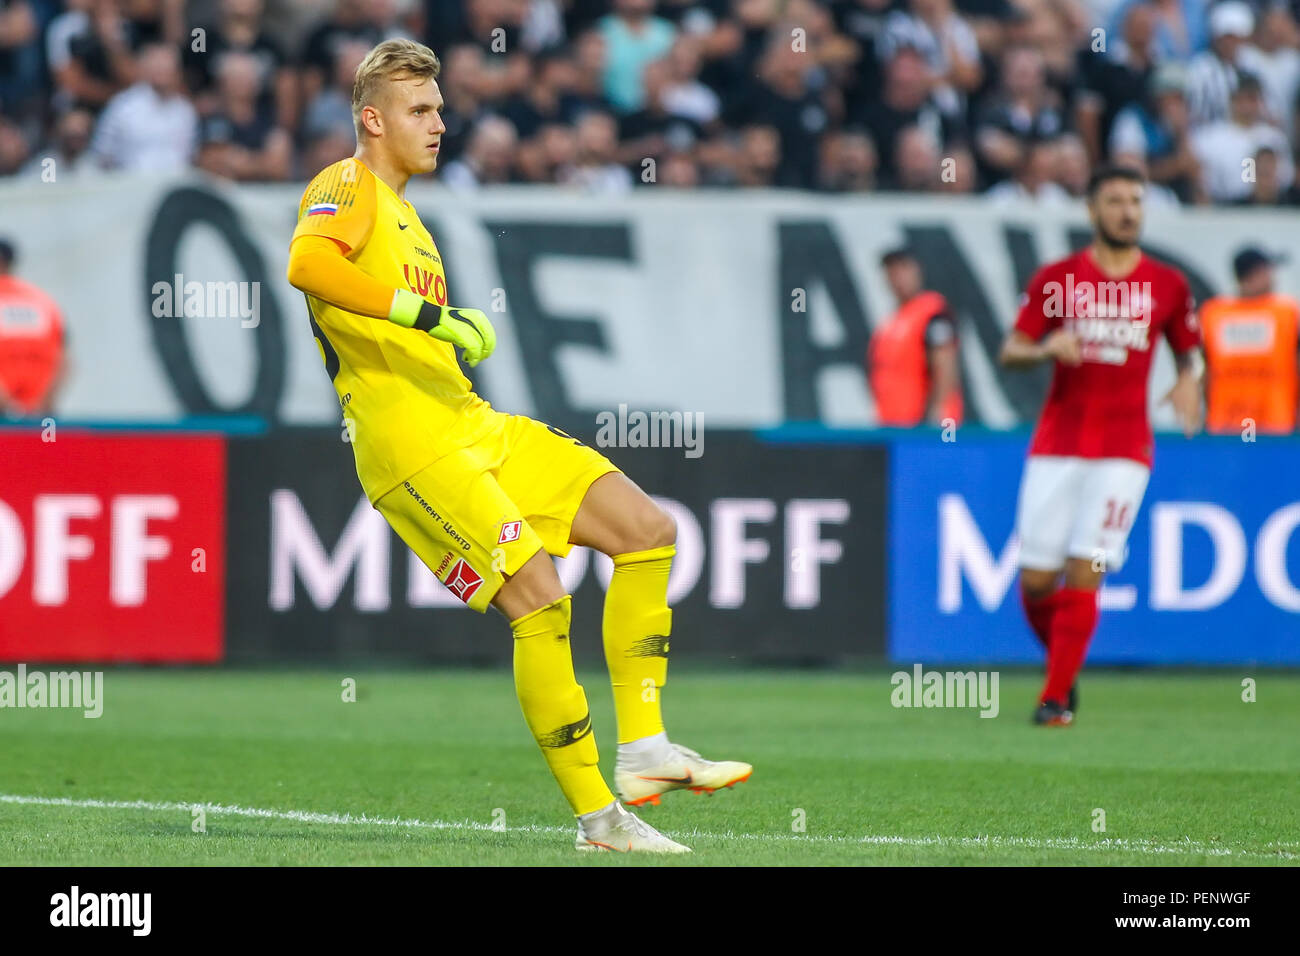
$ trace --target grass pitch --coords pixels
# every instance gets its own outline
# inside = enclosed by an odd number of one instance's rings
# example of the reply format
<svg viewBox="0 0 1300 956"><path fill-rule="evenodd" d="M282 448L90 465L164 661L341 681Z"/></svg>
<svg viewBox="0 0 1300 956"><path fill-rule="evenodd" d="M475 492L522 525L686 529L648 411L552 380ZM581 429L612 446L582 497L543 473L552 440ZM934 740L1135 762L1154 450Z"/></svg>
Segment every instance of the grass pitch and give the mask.
<svg viewBox="0 0 1300 956"><path fill-rule="evenodd" d="M1242 702L1241 673L1084 672L1079 722L1068 729L1035 728L1027 720L1041 678L1028 672L1002 672L1000 716L980 719L976 710L894 709L888 671L853 673L704 672L675 668L664 696L670 733L706 756L746 759L756 765L752 780L713 797L675 792L643 817L696 850L687 858L575 853L571 817L524 726L508 672L433 671L397 672L110 670L105 675L103 717L86 720L78 710L0 710L0 865L443 864L633 865L1300 864L1300 673L1258 673L1258 703ZM611 780L615 737L606 675L580 674L590 700L607 779ZM341 681L356 678L357 702L343 703ZM203 807L206 832L195 832L195 806ZM1105 832L1094 831L1098 809L1105 813Z"/></svg>

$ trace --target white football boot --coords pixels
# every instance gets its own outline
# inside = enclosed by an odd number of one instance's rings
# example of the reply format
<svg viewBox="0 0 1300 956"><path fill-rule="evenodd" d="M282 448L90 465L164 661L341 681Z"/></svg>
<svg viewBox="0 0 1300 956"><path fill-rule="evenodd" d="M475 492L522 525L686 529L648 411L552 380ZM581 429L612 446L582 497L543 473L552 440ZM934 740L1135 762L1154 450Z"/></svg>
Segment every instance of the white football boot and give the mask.
<svg viewBox="0 0 1300 956"><path fill-rule="evenodd" d="M748 779L754 770L750 764L737 761L708 761L696 752L680 745L667 743L658 753L628 754L620 748L615 777L618 794L628 806L659 805L661 794L675 790L688 789L694 792L711 794L720 789L729 788Z"/></svg>
<svg viewBox="0 0 1300 956"><path fill-rule="evenodd" d="M575 842L575 849L582 851L594 851L680 853L692 852L690 848L675 842L625 809L616 801L604 809L578 817L578 832Z"/></svg>

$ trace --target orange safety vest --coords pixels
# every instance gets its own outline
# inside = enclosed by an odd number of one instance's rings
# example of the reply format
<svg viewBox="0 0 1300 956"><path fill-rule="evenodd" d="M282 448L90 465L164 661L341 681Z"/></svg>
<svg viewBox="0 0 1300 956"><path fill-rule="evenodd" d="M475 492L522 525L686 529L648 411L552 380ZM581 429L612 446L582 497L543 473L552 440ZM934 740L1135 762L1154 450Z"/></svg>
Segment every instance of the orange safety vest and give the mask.
<svg viewBox="0 0 1300 956"><path fill-rule="evenodd" d="M931 381L925 337L928 323L937 315L948 311L946 300L938 292L928 291L917 295L902 305L883 327L877 330L871 338L867 359L869 383L876 403L879 424L883 426L911 427L925 422ZM958 387L944 401L941 418L951 418L960 425L963 415L962 391Z"/></svg>
<svg viewBox="0 0 1300 956"><path fill-rule="evenodd" d="M1215 297L1203 304L1200 315L1207 360L1208 391L1207 430L1218 433L1239 433L1246 418L1254 421L1257 432L1286 433L1295 430L1298 380L1297 369L1297 337L1300 332L1300 308L1294 298L1273 294L1249 298Z"/></svg>
<svg viewBox="0 0 1300 956"><path fill-rule="evenodd" d="M20 412L30 414L42 406L56 376L62 356L64 340L62 321L57 306L49 296L35 286L11 276L0 276L0 386Z"/></svg>

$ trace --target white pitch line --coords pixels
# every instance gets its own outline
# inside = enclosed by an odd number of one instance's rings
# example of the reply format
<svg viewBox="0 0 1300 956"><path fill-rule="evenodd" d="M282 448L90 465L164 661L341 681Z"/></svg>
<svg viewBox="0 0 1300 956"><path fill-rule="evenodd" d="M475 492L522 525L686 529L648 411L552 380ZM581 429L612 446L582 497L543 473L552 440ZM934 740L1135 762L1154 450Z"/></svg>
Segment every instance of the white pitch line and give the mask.
<svg viewBox="0 0 1300 956"><path fill-rule="evenodd" d="M1293 860L1300 859L1300 843L1270 842L1259 849L1219 846L1188 840L1165 845L1154 841L1107 838L1090 841L1075 839L989 836L969 837L915 837L875 835L860 837L694 831L678 835L683 839L694 837L723 840L736 839L776 842L981 849L1009 848L1093 852L1128 852L1157 855L1194 853L1217 857L1254 857ZM358 825L418 829L493 832L572 834L574 828L539 825L500 827L475 821L446 821L295 810L279 810L197 802L157 801L122 801L0 794L0 804L160 812L186 812L200 809L209 814L331 825Z"/></svg>

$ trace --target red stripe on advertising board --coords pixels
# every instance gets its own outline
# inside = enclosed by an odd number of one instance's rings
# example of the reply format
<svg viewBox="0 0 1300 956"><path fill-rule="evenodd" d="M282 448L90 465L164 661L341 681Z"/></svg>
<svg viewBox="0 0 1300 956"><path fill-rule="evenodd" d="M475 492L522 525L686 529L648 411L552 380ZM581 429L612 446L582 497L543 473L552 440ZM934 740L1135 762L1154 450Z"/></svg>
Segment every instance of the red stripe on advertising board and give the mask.
<svg viewBox="0 0 1300 956"><path fill-rule="evenodd" d="M37 430L0 435L0 629L0 660L11 662L70 661L204 663L220 662L224 653L226 447L222 437L72 432L61 428L50 442L48 433Z"/></svg>

